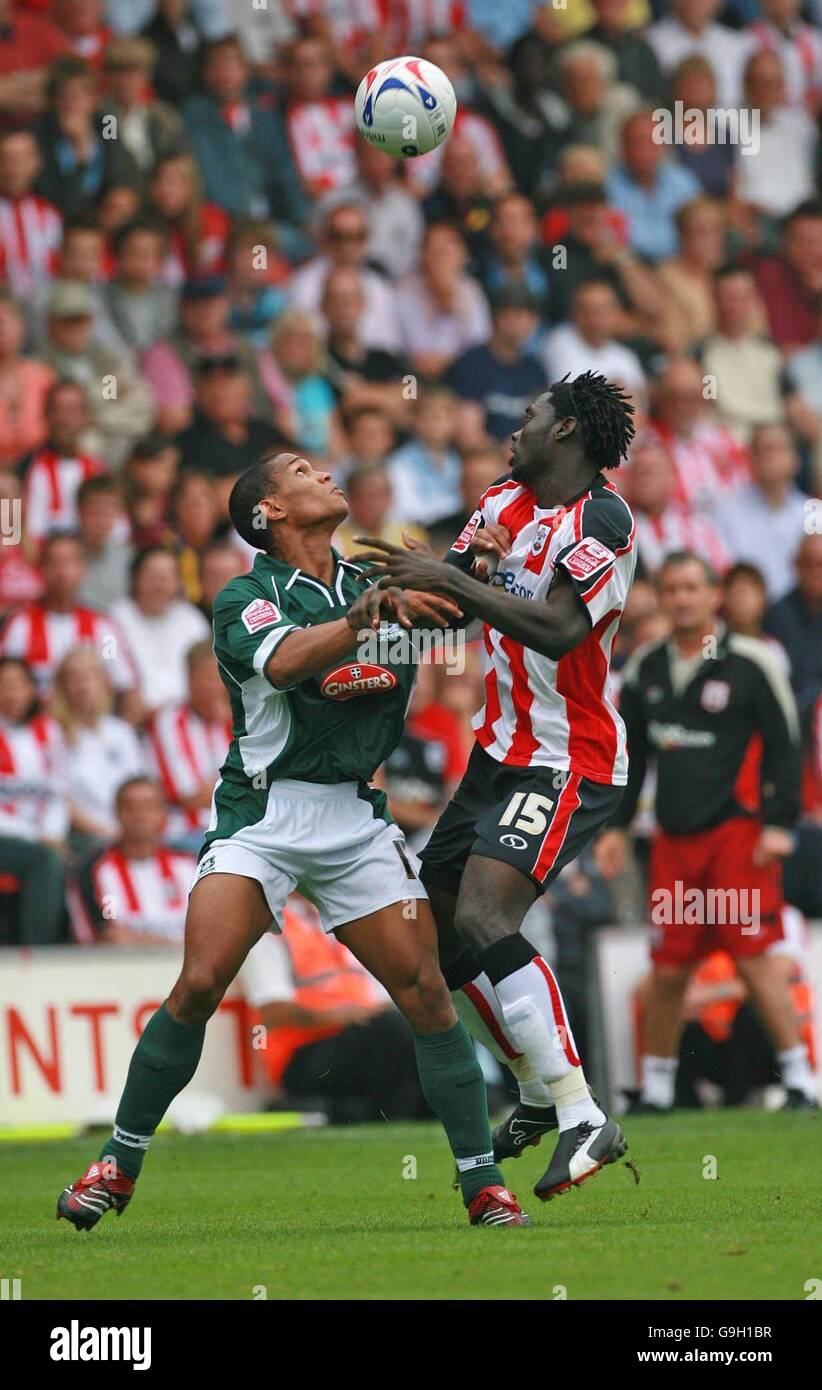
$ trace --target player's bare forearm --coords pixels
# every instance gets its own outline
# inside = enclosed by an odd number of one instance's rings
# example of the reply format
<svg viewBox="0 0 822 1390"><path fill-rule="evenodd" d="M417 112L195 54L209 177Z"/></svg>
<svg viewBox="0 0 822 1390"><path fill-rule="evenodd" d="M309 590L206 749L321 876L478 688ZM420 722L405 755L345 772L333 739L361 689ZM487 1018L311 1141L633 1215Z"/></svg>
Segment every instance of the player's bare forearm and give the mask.
<svg viewBox="0 0 822 1390"><path fill-rule="evenodd" d="M585 638L590 631L589 621L570 584L560 578L554 584L546 601L524 599L507 594L503 589L483 583L460 571L455 571L454 587L449 594L464 610L532 650L553 660L558 660Z"/></svg>
<svg viewBox="0 0 822 1390"><path fill-rule="evenodd" d="M342 660L354 651L357 643L357 632L352 629L347 617L314 628L296 629L284 637L267 663L265 670L266 677L275 688L289 688L320 673L335 661Z"/></svg>

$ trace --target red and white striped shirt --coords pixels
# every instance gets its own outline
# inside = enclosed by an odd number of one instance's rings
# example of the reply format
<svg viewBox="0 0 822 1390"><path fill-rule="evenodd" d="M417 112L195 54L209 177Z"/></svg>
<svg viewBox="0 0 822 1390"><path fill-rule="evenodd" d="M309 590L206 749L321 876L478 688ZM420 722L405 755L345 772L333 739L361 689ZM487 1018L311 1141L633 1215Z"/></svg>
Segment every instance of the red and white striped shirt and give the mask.
<svg viewBox="0 0 822 1390"><path fill-rule="evenodd" d="M751 481L750 463L747 451L725 426L706 420L698 424L689 438L676 434L662 422L652 422L651 427L673 460L676 473L676 504L683 509L708 515L721 500L742 485Z"/></svg>
<svg viewBox="0 0 822 1390"><path fill-rule="evenodd" d="M30 194L17 199L0 198L0 279L5 280L12 293L19 298L28 298L39 285L57 272L63 235L63 222L58 209L38 195Z"/></svg>
<svg viewBox="0 0 822 1390"><path fill-rule="evenodd" d="M29 840L63 840L68 830L69 814L65 780L65 747L61 728L51 716L40 714L21 724L0 724L0 835L20 837Z"/></svg>
<svg viewBox="0 0 822 1390"><path fill-rule="evenodd" d="M26 474L24 492L24 524L27 535L35 541L41 541L51 532L57 530L74 530L77 520L76 496L80 486L86 479L106 471L105 465L98 459L84 454L73 457L63 456L50 449L45 449L34 454Z"/></svg>
<svg viewBox="0 0 822 1390"><path fill-rule="evenodd" d="M354 142L355 125L353 104L349 97L330 96L318 101L298 101L289 106L286 116L286 125L293 158L303 184L312 193L335 191L354 182L357 176Z"/></svg>
<svg viewBox="0 0 822 1390"><path fill-rule="evenodd" d="M512 766L545 766L574 773L600 783L624 785L628 777L624 724L606 693L612 644L633 579L636 561L634 520L628 507L612 485L598 478L589 492L565 507L540 508L531 488L511 478L490 488L450 553L457 561L467 550L478 525L493 522L507 527L513 537L510 553L501 561L493 582L515 597L545 601L557 566L561 565L588 611L592 629L585 639L555 662L485 624L483 634L485 653L485 704L472 722L479 743L494 759Z"/></svg>
<svg viewBox="0 0 822 1390"><path fill-rule="evenodd" d="M91 645L102 661L114 690L120 692L133 689L137 683L136 672L125 637L118 625L106 612L79 605L66 612L58 612L48 608L43 602L36 602L19 609L9 617L0 637L0 655L18 658L30 667L41 695L49 692L55 671L66 654L78 645Z"/></svg>
<svg viewBox="0 0 822 1390"><path fill-rule="evenodd" d="M182 810L182 803L196 793L205 782L214 785L227 755L232 736L231 721L203 721L188 703L170 703L158 710L151 721L148 733L149 744L157 775L163 786L173 813L170 819L169 834L208 827L210 808Z"/></svg>
<svg viewBox="0 0 822 1390"><path fill-rule="evenodd" d="M90 881L71 893L69 902L74 932L79 941L94 941L105 924L112 922L136 932L166 938L171 942L182 942L189 889L196 862L194 856L161 847L148 857L139 859L126 855L117 844L94 861L89 872Z"/></svg>
<svg viewBox="0 0 822 1390"><path fill-rule="evenodd" d="M638 510L636 514L638 556L649 575L655 574L667 556L678 551L691 551L706 560L719 575L730 567L730 558L715 526L707 519L697 514L692 514L677 506L669 506L661 515L651 516Z"/></svg>

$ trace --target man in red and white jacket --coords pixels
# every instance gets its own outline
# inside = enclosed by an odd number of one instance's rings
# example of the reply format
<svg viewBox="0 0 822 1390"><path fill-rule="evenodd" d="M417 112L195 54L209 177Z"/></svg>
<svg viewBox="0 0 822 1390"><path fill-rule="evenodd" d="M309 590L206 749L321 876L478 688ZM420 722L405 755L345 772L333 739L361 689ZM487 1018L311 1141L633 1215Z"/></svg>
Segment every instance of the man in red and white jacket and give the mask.
<svg viewBox="0 0 822 1390"><path fill-rule="evenodd" d="M200 846L203 832L208 825L214 787L228 750L232 734L230 709L225 688L219 675L210 639L195 644L188 652L187 663L189 693L187 701L165 704L153 716L148 731L149 747L156 771L171 808L167 830L168 839L196 852Z"/></svg>
<svg viewBox="0 0 822 1390"><path fill-rule="evenodd" d="M121 831L117 842L94 859L79 875L68 896L74 935L82 942L98 941L120 945L169 945L182 943L188 892L195 863L194 856L169 849L162 842L167 807L160 787L149 778L141 776L129 779L120 787L115 804Z"/></svg>
<svg viewBox="0 0 822 1390"><path fill-rule="evenodd" d="M79 488L86 479L106 471L101 460L80 450L79 442L90 423L88 404L84 387L77 383L59 380L50 390L46 403L47 443L31 456L25 470L24 503L24 521L27 536L38 545L50 533L59 530L73 530L77 523L76 499Z"/></svg>
<svg viewBox="0 0 822 1390"><path fill-rule="evenodd" d="M42 556L43 596L41 600L21 606L10 615L0 635L0 655L17 657L26 662L33 674L41 696L49 696L55 670L68 651L80 644L90 645L100 657L116 694L120 696L125 717L135 713L139 695L135 668L124 636L115 621L106 612L81 605L76 598L87 569L82 544L76 536L59 533L45 539Z"/></svg>
<svg viewBox="0 0 822 1390"><path fill-rule="evenodd" d="M56 274L63 235L63 220L57 208L32 191L42 166L35 137L30 131L19 130L0 133L0 281L4 281L13 294L22 299L29 298L38 284Z"/></svg>

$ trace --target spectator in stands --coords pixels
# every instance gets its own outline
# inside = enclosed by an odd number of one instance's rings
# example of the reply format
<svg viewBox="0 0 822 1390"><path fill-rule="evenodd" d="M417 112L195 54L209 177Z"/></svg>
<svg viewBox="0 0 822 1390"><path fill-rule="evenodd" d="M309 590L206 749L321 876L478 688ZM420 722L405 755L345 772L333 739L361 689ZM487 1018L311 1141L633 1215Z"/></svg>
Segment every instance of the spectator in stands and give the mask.
<svg viewBox="0 0 822 1390"><path fill-rule="evenodd" d="M786 675L790 675L788 656L784 648L776 639L767 635L764 629L764 621L768 606L768 599L766 585L761 569L755 564L739 561L732 566L723 577L721 614L731 632L766 642L784 670Z"/></svg>
<svg viewBox="0 0 822 1390"><path fill-rule="evenodd" d="M267 223L243 222L234 226L226 250L226 262L231 301L230 328L255 349L264 349L268 344L272 325L285 308L287 300L285 282L291 270L279 250L274 236Z"/></svg>
<svg viewBox="0 0 822 1390"><path fill-rule="evenodd" d="M807 445L810 452L811 487L818 493L822 490L822 300L820 300L817 334L813 342L791 354L785 364L784 386L788 394L785 403L786 418L801 440Z"/></svg>
<svg viewBox="0 0 822 1390"><path fill-rule="evenodd" d="M271 402L274 423L283 436L293 440L296 448L307 453L319 462L332 463L343 453L343 443L333 389L321 372L324 351L322 338L311 315L291 308L280 316L272 329L269 351L261 355L259 366L263 386Z"/></svg>
<svg viewBox="0 0 822 1390"><path fill-rule="evenodd" d="M246 552L245 543L234 544L230 537L223 540L216 540L210 544L201 557L199 569L199 607L210 624L213 618L213 605L217 595L229 580L247 571L250 567L254 557Z"/></svg>
<svg viewBox="0 0 822 1390"><path fill-rule="evenodd" d="M739 106L742 96L744 66L752 48L752 37L715 22L723 0L673 0L673 14L654 23L647 32L647 38L665 74L669 75L683 59L697 52L707 59L717 77L721 106L728 107Z"/></svg>
<svg viewBox="0 0 822 1390"><path fill-rule="evenodd" d="M105 301L109 316L128 347L138 355L143 353L157 341L167 338L174 330L177 316L177 296L175 290L160 281L165 249L165 240L161 229L151 222L138 220L127 224L119 230L114 242L115 271L105 290Z"/></svg>
<svg viewBox="0 0 822 1390"><path fill-rule="evenodd" d="M599 372L633 390L644 390L646 377L634 351L617 340L619 324L619 302L611 285L602 281L590 280L575 291L572 302L570 322L553 329L546 339L541 358L549 381L559 380L568 371L572 378L587 370Z"/></svg>
<svg viewBox="0 0 822 1390"><path fill-rule="evenodd" d="M200 561L214 537L222 518L212 479L203 473L188 469L180 475L171 493L169 508L169 521L170 529L177 542L182 588L185 597L195 604L200 600Z"/></svg>
<svg viewBox="0 0 822 1390"><path fill-rule="evenodd" d="M714 278L716 313L716 330L701 344L700 361L705 371L715 382L716 416L745 444L756 427L776 423L784 417L781 384L783 361L779 349L760 332L762 310L752 272L743 265L731 265L718 271Z"/></svg>
<svg viewBox="0 0 822 1390"><path fill-rule="evenodd" d="M55 22L65 38L70 50L96 68L102 67L107 46L112 36L104 21L104 0L53 0Z"/></svg>
<svg viewBox="0 0 822 1390"><path fill-rule="evenodd" d="M715 420L700 368L692 361L682 359L672 361L659 376L656 383L656 403L653 428L673 458L677 479L677 501L688 510L710 513L726 491L732 491L750 478L750 467L747 453L726 428Z"/></svg>
<svg viewBox="0 0 822 1390"><path fill-rule="evenodd" d="M361 536L382 540L395 545L403 545L405 535L425 543L428 538L425 529L413 521L400 519L396 514L391 480L385 468L379 465L354 469L346 482L346 495L349 505L349 514L335 534L334 543L343 555L355 555L360 548L354 538Z"/></svg>
<svg viewBox="0 0 822 1390"><path fill-rule="evenodd" d="M10 616L0 635L0 655L18 658L27 662L41 695L49 694L57 666L68 651L81 644L90 645L105 663L114 689L120 697L134 696L136 682L134 669L126 640L118 624L108 613L87 607L79 601L79 593L85 579L86 563L82 545L77 535L56 533L44 540L41 561L44 591L41 599L21 607ZM123 708L134 712L134 698L125 700Z"/></svg>
<svg viewBox="0 0 822 1390"><path fill-rule="evenodd" d="M265 420L252 415L252 384L238 355L232 352L202 358L195 369L195 410L192 424L175 437L180 453L180 464L183 469L193 467L214 476L235 476L248 466L248 460L259 457L265 450L276 446L285 447L293 442L290 438Z"/></svg>
<svg viewBox="0 0 822 1390"><path fill-rule="evenodd" d="M65 772L70 812L70 841L73 852L82 856L113 840L117 832L115 804L117 790L126 779L146 772L146 761L133 726L112 713L113 695L105 667L97 653L88 647L79 647L68 652L56 670L52 711L62 730L65 743Z"/></svg>
<svg viewBox="0 0 822 1390"><path fill-rule="evenodd" d="M507 72L500 83L484 84L483 91L488 115L499 133L515 185L531 199L553 171L562 141L565 112L561 99L551 86L549 66L551 49L537 33L530 32L522 35L512 46L507 55Z"/></svg>
<svg viewBox="0 0 822 1390"><path fill-rule="evenodd" d="M23 527L22 484L18 475L12 471L0 470L0 617L4 617L10 609L38 598L42 591L42 579L39 570L32 562L34 548L29 544Z"/></svg>
<svg viewBox="0 0 822 1390"><path fill-rule="evenodd" d="M24 501L27 533L30 540L39 544L49 532L75 529L77 521L76 493L83 482L106 470L103 461L81 450L81 441L88 433L90 418L86 389L75 382L58 381L50 388L45 405L47 435L44 445L25 462L25 482Z"/></svg>
<svg viewBox="0 0 822 1390"><path fill-rule="evenodd" d="M395 515L402 521L433 522L455 511L460 506L460 459L453 445L457 422L457 402L452 393L445 388L432 386L424 389L414 404L411 439L392 453L386 464L393 490Z"/></svg>
<svg viewBox="0 0 822 1390"><path fill-rule="evenodd" d="M117 133L144 177L154 168L159 160L182 150L185 142L183 123L177 111L165 102L152 95L151 83L155 54L148 40L135 35L114 37L107 45L103 61L106 95L102 103L105 114L114 116L117 122Z"/></svg>
<svg viewBox="0 0 822 1390"><path fill-rule="evenodd" d="M116 799L118 834L114 844L92 860L79 875L71 901L72 926L78 941L131 946L178 946L182 943L188 891L195 864L194 856L164 847L162 839L167 810L160 787L146 776L131 777L120 786Z"/></svg>
<svg viewBox="0 0 822 1390"><path fill-rule="evenodd" d="M656 274L663 296L659 335L666 348L673 353L687 350L714 330L716 323L714 275L726 261L727 215L723 204L715 199L701 196L680 207L675 219L679 242L678 253L657 266Z"/></svg>
<svg viewBox="0 0 822 1390"><path fill-rule="evenodd" d="M455 129L443 148L439 180L423 202L422 208L427 224L446 222L459 229L464 239L472 260L477 261L486 249L492 202L476 144L464 131Z"/></svg>
<svg viewBox="0 0 822 1390"><path fill-rule="evenodd" d="M195 93L197 82L201 36L197 27L190 17L188 0L158 0L155 13L141 33L150 42L156 55L152 81L158 98L177 108L184 107L186 100ZM121 0L130 9L133 0Z"/></svg>
<svg viewBox="0 0 822 1390"><path fill-rule="evenodd" d="M390 415L380 407L364 404L345 413L345 425L350 451L342 461L339 470L341 476L348 476L357 469L384 464L396 445L396 433Z"/></svg>
<svg viewBox="0 0 822 1390"><path fill-rule="evenodd" d="M748 148L738 145L735 150L735 196L750 209L772 218L782 217L814 193L814 165L818 138L814 124L808 112L787 105L784 74L780 58L775 52L765 49L751 56L745 69L745 100L750 111L758 113L758 128L755 148Z"/></svg>
<svg viewBox="0 0 822 1390"><path fill-rule="evenodd" d="M247 64L237 39L229 35L209 42L204 48L202 70L203 92L189 98L183 109L184 122L203 180L207 197L234 216L274 219L295 229L304 221L305 207L280 113L254 92Z"/></svg>
<svg viewBox="0 0 822 1390"><path fill-rule="evenodd" d="M574 143L595 145L602 151L608 166L619 154L621 129L626 119L640 107L641 101L637 91L617 78L617 59L609 50L590 40L581 39L573 42L561 49L557 59L560 91L568 109L568 125L567 138Z"/></svg>
<svg viewBox="0 0 822 1390"><path fill-rule="evenodd" d="M112 605L112 614L124 632L138 672L139 686L145 712L149 714L168 701L184 699L187 687L185 658L191 646L209 635L209 626L197 608L180 597L180 575L177 557L162 546L153 546L138 552L132 567L130 596Z"/></svg>
<svg viewBox="0 0 822 1390"><path fill-rule="evenodd" d="M399 1013L333 934L323 932L314 909L303 900L291 897L284 911L282 934L266 933L251 951L242 968L240 977L245 997L266 1028L266 1046L261 1054L271 1081L289 1097L323 1102L333 1123L382 1119L415 1119L428 1113L419 1089L410 1031Z"/></svg>
<svg viewBox="0 0 822 1390"><path fill-rule="evenodd" d="M118 483L109 473L97 473L81 483L76 495L77 529L86 557L86 575L77 595L83 603L93 607L104 607L127 595L133 551L129 538L129 525Z"/></svg>
<svg viewBox="0 0 822 1390"><path fill-rule="evenodd" d="M46 401L55 378L50 365L24 357L22 351L25 334L24 320L18 303L5 290L0 290L0 463L16 464L26 455L43 444L47 432Z"/></svg>
<svg viewBox="0 0 822 1390"><path fill-rule="evenodd" d="M547 298L548 278L539 249L539 230L535 210L531 201L514 190L500 196L494 203L488 231L489 248L485 254L481 268L483 286L490 295L509 284L525 287L536 297L542 309Z"/></svg>
<svg viewBox="0 0 822 1390"><path fill-rule="evenodd" d="M365 140L357 139L354 146L358 176L351 190L367 203L369 226L368 260L394 281L411 272L417 263L424 229L424 220L418 201L407 189L402 162L396 160Z"/></svg>
<svg viewBox="0 0 822 1390"><path fill-rule="evenodd" d="M120 182L139 187L139 168L121 140L105 138L102 120L97 111L97 79L91 67L83 58L72 55L57 60L52 69L48 84L48 108L35 127L42 160L42 167L36 191L59 208L65 218L70 219L89 211L103 188Z"/></svg>
<svg viewBox="0 0 822 1390"><path fill-rule="evenodd" d="M32 673L24 662L4 655L0 660L0 874L9 877L16 896L14 942L25 947L53 944L62 934L64 918L64 850L69 821L65 777L65 753L60 728L52 716L40 712Z"/></svg>
<svg viewBox="0 0 822 1390"><path fill-rule="evenodd" d="M778 346L787 354L812 342L816 337L820 300L822 296L822 200L815 198L800 204L790 213L783 224L779 250L775 254L762 256L755 264L758 287L767 312L769 332Z"/></svg>
<svg viewBox="0 0 822 1390"><path fill-rule="evenodd" d="M150 386L156 406L158 428L167 434L175 434L191 425L194 405L196 368L201 359L232 355L238 359L253 388L255 409L264 408L265 399L258 373L254 348L232 332L229 323L231 303L225 278L213 275L187 280L183 287L180 299L180 321L173 335L166 342L158 342L144 355L141 365L143 374Z"/></svg>
<svg viewBox="0 0 822 1390"><path fill-rule="evenodd" d="M111 320L105 290L105 284L108 271L105 237L101 228L87 216L66 224L64 231L58 273L50 278L42 278L28 297L26 305L32 339L38 351L46 337L46 320L48 303L57 286L62 282L78 282L86 286L92 310L94 339L98 345L111 353L128 356L128 347Z"/></svg>
<svg viewBox="0 0 822 1390"><path fill-rule="evenodd" d="M178 847L196 854L209 821L214 787L231 740L231 712L227 694L220 677L209 638L194 643L186 654L187 689L182 700L164 703L154 714L149 724L148 741L155 773L164 790L170 810L165 836Z"/></svg>
<svg viewBox="0 0 822 1390"><path fill-rule="evenodd" d="M50 65L66 51L65 39L49 18L23 9L12 0L0 0L0 119L27 123L43 108Z"/></svg>
<svg viewBox="0 0 822 1390"><path fill-rule="evenodd" d="M780 59L784 74L787 100L793 108L807 111L812 116L818 115L822 93L822 38L817 27L805 22L800 15L800 0L760 0L759 8L763 13L762 19L751 25L751 34L759 48L776 54ZM817 25L820 17L818 9L816 15Z"/></svg>
<svg viewBox="0 0 822 1390"><path fill-rule="evenodd" d="M539 322L539 301L524 284L512 281L499 287L491 294L492 330L489 341L470 349L453 363L447 375L447 383L463 402L459 431L461 441L472 440L480 445L489 434L495 440L505 440L520 426L526 406L545 389L548 381L544 367L528 347L535 335Z"/></svg>
<svg viewBox="0 0 822 1390"><path fill-rule="evenodd" d="M719 574L730 564L723 531L707 518L685 508L677 500L676 472L670 454L653 434L637 437L631 449L630 464L622 489L630 503L636 521L638 557L643 575L654 576L668 555L686 550L695 552Z"/></svg>
<svg viewBox="0 0 822 1390"><path fill-rule="evenodd" d="M805 530L808 513L808 499L795 485L799 463L791 434L781 423L758 426L750 441L751 480L729 495L715 511L714 518L733 561L743 560L758 565L766 582L769 601L774 604L792 589L795 563Z"/></svg>
<svg viewBox="0 0 822 1390"><path fill-rule="evenodd" d="M435 378L441 375L456 357L469 348L488 339L491 331L490 315L486 299L478 285L466 271L467 255L465 244L459 232L448 223L437 223L428 227L424 238L419 271L404 280L397 292L398 310L405 348L415 369L424 377Z"/></svg>
<svg viewBox="0 0 822 1390"><path fill-rule="evenodd" d="M665 94L665 85L656 55L644 36L635 29L626 26L626 15L629 8L629 0L591 0L591 7L597 20L585 33L585 38L605 47L614 55L617 65L617 74L620 82L632 85L646 101L657 103Z"/></svg>
<svg viewBox="0 0 822 1390"><path fill-rule="evenodd" d="M35 137L29 129L0 132L0 273L12 293L22 299L30 295L39 281L56 272L63 233L62 217L56 208L34 191L41 167L41 157Z"/></svg>
<svg viewBox="0 0 822 1390"><path fill-rule="evenodd" d="M682 60L675 70L672 85L672 109L676 110L676 103L681 103L679 109L688 113L688 140L676 146L677 162L696 176L704 194L717 197L726 197L730 192L737 148L729 140L716 138L710 115L716 112L718 105L716 76L711 65L703 55L696 53ZM746 148L746 157L751 154L751 148Z"/></svg>
<svg viewBox="0 0 822 1390"><path fill-rule="evenodd" d="M350 411L364 405L373 405L390 413L394 418L401 419L408 413L403 387L408 365L399 357L382 349L366 346L362 336L362 323L366 305L365 289L360 272L353 268L340 266L330 271L324 286L321 307L328 328L325 344L324 374L343 409Z"/></svg>
<svg viewBox="0 0 822 1390"><path fill-rule="evenodd" d="M137 550L153 545L172 541L169 530L169 510L172 491L177 477L179 462L179 451L172 440L158 433L152 432L137 442L129 454L124 467L123 490L134 545Z"/></svg>
<svg viewBox="0 0 822 1390"><path fill-rule="evenodd" d="M198 169L194 160L187 152L180 151L166 155L154 164L148 188L148 207L152 215L164 228L166 235L163 280L173 287L178 287L191 277L219 274L225 270L226 245L230 228L230 219L227 213L215 203L204 200Z"/></svg>
<svg viewBox="0 0 822 1390"><path fill-rule="evenodd" d="M47 339L42 355L43 363L61 378L86 386L91 413L91 427L82 442L84 449L103 458L113 468L119 467L133 441L146 433L152 423L153 407L149 391L130 356L115 355L94 340L94 304L88 286L63 280L54 287L47 306Z"/></svg>
<svg viewBox="0 0 822 1390"><path fill-rule="evenodd" d="M792 683L806 739L810 737L809 724L814 707L822 689L822 533L812 531L804 536L796 558L797 585L768 611L765 622L766 631L780 642L787 652L790 663Z"/></svg>
<svg viewBox="0 0 822 1390"><path fill-rule="evenodd" d="M285 122L288 140L305 194L314 198L335 190L349 187L356 177L354 109L349 90L337 79L331 47L323 38L316 35L303 35L282 52L282 71L286 89Z"/></svg>
<svg viewBox="0 0 822 1390"><path fill-rule="evenodd" d="M681 206L701 193L699 182L691 171L672 161L665 145L657 141L657 123L653 112L645 109L628 118L622 129L621 160L609 172L606 179L609 202L626 217L628 241L633 250L652 262L658 262L674 254L677 249L676 214Z"/></svg>
<svg viewBox="0 0 822 1390"><path fill-rule="evenodd" d="M350 199L329 204L321 216L318 231L319 254L294 273L289 286L289 302L291 306L316 314L319 320L324 289L330 270L343 266L359 271L366 301L360 325L361 338L365 346L394 354L402 348L402 335L398 319L397 292L389 281L367 265L369 230L366 204Z"/></svg>

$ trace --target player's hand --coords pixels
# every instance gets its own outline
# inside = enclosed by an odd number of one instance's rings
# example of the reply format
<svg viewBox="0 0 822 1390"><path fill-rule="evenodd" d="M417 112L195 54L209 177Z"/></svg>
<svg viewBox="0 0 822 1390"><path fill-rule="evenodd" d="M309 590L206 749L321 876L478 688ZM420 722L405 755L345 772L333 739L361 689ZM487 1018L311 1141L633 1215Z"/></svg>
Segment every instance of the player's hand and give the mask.
<svg viewBox="0 0 822 1390"><path fill-rule="evenodd" d="M470 542L470 548L476 557L472 573L479 580L487 582L495 571L499 562L510 552L512 537L508 528L498 523L491 523L478 530Z"/></svg>
<svg viewBox="0 0 822 1390"><path fill-rule="evenodd" d="M378 630L384 618L382 610L387 609L392 618L396 615L406 628L411 626L410 621L404 621L402 615L399 611L396 596L375 585L362 592L346 612L345 618L352 631L356 634L365 629Z"/></svg>
<svg viewBox="0 0 822 1390"><path fill-rule="evenodd" d="M626 832L617 828L603 830L595 841L592 850L594 862L602 877L608 880L616 878L625 870L628 856L628 836Z"/></svg>
<svg viewBox="0 0 822 1390"><path fill-rule="evenodd" d="M378 539L356 536L357 544L368 546L368 550L353 557L354 562L370 566L365 575L378 578L378 586L382 589L397 587L404 590L414 590L448 597L455 575L452 567L422 550L414 549L404 549Z"/></svg>
<svg viewBox="0 0 822 1390"><path fill-rule="evenodd" d="M753 852L753 862L756 867L763 867L788 856L792 853L795 846L794 836L788 831L779 827L764 827Z"/></svg>
<svg viewBox="0 0 822 1390"><path fill-rule="evenodd" d="M396 597L398 608L402 610L407 620L405 626L426 624L441 629L448 629L461 620L463 613L454 602L441 595L414 591L389 588L385 592Z"/></svg>

